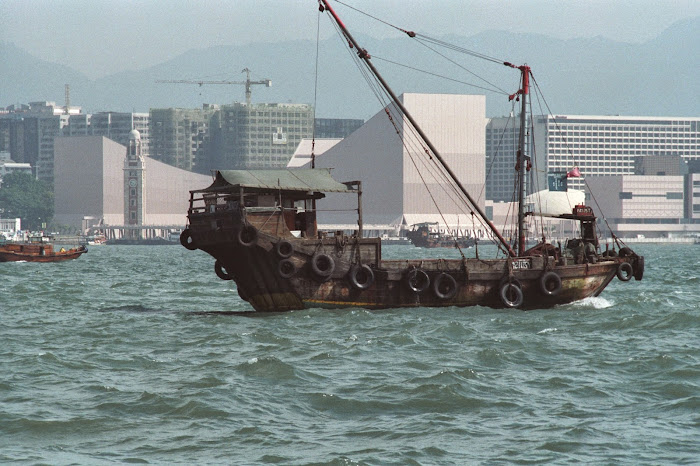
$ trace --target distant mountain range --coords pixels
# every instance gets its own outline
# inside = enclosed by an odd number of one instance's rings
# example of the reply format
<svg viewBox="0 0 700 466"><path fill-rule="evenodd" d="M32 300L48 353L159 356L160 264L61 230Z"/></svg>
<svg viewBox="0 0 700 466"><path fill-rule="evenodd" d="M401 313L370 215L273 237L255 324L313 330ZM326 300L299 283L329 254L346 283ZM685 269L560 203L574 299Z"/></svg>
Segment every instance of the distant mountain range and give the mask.
<svg viewBox="0 0 700 466"><path fill-rule="evenodd" d="M253 80L271 78L273 87L253 86L253 102L290 102L316 104L316 117L368 119L382 107L354 65L343 41L333 37L320 43L316 78L316 43L311 40L215 47L187 52L171 60L143 69L119 73L94 80L71 68L37 59L13 44L0 42L0 107L33 101L52 101L64 105L64 85L70 84L70 103L89 113L104 111L147 112L151 108L177 107L198 108L204 103L224 104L245 99L243 85L159 84L155 80L223 80L244 81L243 67L251 68ZM700 17L677 22L653 40L640 44L622 43L600 38L560 40L540 35L490 31L467 37L439 37L446 42L512 63L529 65L551 111L556 114L583 114L669 116L698 116L700 112ZM437 50L459 63L459 67L408 37L379 40L358 35L357 40L373 55L373 62L397 92L421 92L483 94L487 95L487 116L507 115L511 108L506 96L464 84L468 83L483 87L496 86L508 94L518 89L519 72L501 65L442 49ZM538 114L545 104L533 98L533 110Z"/></svg>

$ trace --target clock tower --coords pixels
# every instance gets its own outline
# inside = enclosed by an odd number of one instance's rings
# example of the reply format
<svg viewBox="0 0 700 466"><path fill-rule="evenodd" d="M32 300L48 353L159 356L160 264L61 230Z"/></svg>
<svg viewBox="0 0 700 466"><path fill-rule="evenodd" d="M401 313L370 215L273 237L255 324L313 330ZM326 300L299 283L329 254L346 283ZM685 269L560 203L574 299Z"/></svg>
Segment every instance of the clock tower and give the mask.
<svg viewBox="0 0 700 466"><path fill-rule="evenodd" d="M140 227L144 224L145 210L145 165L144 158L141 153L141 146L140 133L136 130L132 130L129 134L127 151L124 168L124 223L126 227L125 234L125 238L130 239L142 239L142 231Z"/></svg>

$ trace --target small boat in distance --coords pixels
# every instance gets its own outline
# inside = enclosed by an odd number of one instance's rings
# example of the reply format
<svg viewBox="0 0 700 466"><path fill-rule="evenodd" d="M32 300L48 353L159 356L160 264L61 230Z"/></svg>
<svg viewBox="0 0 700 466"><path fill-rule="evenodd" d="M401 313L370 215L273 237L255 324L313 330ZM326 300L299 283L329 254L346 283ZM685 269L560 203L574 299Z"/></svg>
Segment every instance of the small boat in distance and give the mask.
<svg viewBox="0 0 700 466"><path fill-rule="evenodd" d="M0 242L0 262L16 262L20 261L33 262L55 262L75 259L88 251L85 246L81 246L67 249L63 247L56 251L50 237L38 237L29 237L28 241L14 242Z"/></svg>
<svg viewBox="0 0 700 466"><path fill-rule="evenodd" d="M468 248L474 246L475 242L474 238L468 237L461 237L448 234L444 234L439 231L438 222L426 222L413 225L410 230L406 231L406 236L414 246L424 248L429 248L446 247L450 248L458 246L461 248Z"/></svg>
<svg viewBox="0 0 700 466"><path fill-rule="evenodd" d="M103 235L97 234L99 235L90 235L85 237L85 243L88 245L103 245L107 243L107 238Z"/></svg>

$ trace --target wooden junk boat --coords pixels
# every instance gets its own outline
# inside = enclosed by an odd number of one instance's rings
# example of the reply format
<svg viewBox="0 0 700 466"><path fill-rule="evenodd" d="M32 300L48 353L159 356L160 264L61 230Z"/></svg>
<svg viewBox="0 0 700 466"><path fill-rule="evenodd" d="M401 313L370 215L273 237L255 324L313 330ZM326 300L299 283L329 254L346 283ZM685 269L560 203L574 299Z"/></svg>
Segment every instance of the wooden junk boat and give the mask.
<svg viewBox="0 0 700 466"><path fill-rule="evenodd" d="M41 241L30 241L28 242L5 242L0 244L0 262L16 262L20 261L33 262L55 262L75 259L87 252L87 248L83 246L67 249L61 248L57 251L52 243Z"/></svg>
<svg viewBox="0 0 700 466"><path fill-rule="evenodd" d="M580 206L558 217L578 222L581 237L567 241L564 250L544 241L526 250L525 202L525 170L516 170L519 189L517 243L511 246L474 201L374 67L367 51L357 44L326 0L320 0L321 10L329 12L353 49L391 98L395 107L421 137L435 162L440 164L470 208L492 232L492 238L505 257L490 259L462 257L458 259L384 259L381 238L365 238L363 234L361 182L339 183L332 178L328 169L263 170L257 171L217 171L212 186L190 192L187 227L181 234L181 242L188 250L201 249L215 258L214 271L223 280L235 280L239 295L257 311L274 312L318 307L327 308L360 307L370 309L413 307L470 306L482 305L497 308L547 308L599 295L612 280L642 279L645 261L613 235L614 247L601 253L594 216L591 207ZM325 193L345 193L357 196L358 230L348 236L341 231L328 235L319 232L316 219L316 203L325 197ZM516 94L522 101L521 128L525 127L526 99L528 95L530 67L505 64L521 71L521 88ZM523 167L530 162L525 153L525 132L521 129L517 165Z"/></svg>
<svg viewBox="0 0 700 466"><path fill-rule="evenodd" d="M444 247L451 248L458 246L461 248L468 248L474 246L476 241L471 237L465 237L455 236L448 233L444 234L439 231L439 222L425 222L418 224L412 225L410 230L406 231L406 236L415 247L432 248Z"/></svg>

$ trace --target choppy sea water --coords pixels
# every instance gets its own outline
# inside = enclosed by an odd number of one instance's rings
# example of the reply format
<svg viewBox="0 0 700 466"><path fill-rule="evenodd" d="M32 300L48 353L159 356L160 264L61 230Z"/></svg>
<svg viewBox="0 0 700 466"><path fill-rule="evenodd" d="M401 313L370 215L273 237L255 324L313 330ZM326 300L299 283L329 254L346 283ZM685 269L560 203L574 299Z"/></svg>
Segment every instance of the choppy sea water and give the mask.
<svg viewBox="0 0 700 466"><path fill-rule="evenodd" d="M700 245L643 245L634 248L647 257L644 281L613 282L600 297L553 309L523 312L478 307L371 311L314 309L273 315L239 315L250 307L238 297L233 283L216 279L211 257L176 246L99 246L75 261L54 264L0 263L0 464L327 464L338 465L541 464L699 464L700 448ZM410 246L388 246L386 257L419 253Z"/></svg>

